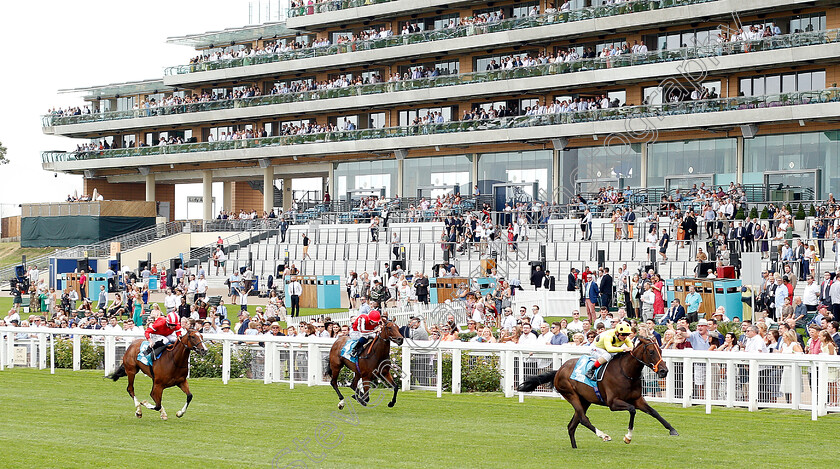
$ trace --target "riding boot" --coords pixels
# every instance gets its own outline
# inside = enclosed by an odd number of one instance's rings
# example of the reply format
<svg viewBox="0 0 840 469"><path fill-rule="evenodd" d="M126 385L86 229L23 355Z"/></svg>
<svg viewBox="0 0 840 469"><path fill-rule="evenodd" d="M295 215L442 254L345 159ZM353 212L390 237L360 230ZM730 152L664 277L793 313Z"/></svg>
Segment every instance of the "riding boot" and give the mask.
<svg viewBox="0 0 840 469"><path fill-rule="evenodd" d="M153 347L153 357L156 357L166 349L167 345L162 341L158 341Z"/></svg>
<svg viewBox="0 0 840 469"><path fill-rule="evenodd" d="M364 345L367 339L365 337L361 337L355 346L351 354L353 356L359 358L364 348Z"/></svg>
<svg viewBox="0 0 840 469"><path fill-rule="evenodd" d="M586 378L587 378L594 381L596 378L597 369L594 365L585 373Z"/></svg>

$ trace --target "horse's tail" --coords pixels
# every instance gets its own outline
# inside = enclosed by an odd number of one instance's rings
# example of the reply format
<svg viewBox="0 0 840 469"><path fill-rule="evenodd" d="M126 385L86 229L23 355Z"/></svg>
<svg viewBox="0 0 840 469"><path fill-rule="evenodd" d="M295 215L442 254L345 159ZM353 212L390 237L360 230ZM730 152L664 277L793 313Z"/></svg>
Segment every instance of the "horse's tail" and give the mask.
<svg viewBox="0 0 840 469"><path fill-rule="evenodd" d="M124 365L120 365L120 367L112 374L107 377L111 379L115 382L119 380L119 378L127 376Z"/></svg>
<svg viewBox="0 0 840 469"><path fill-rule="evenodd" d="M541 385L548 383L551 383L553 388L553 381L557 371L553 370L545 373L527 378L525 381L518 386L517 391L522 392L531 392Z"/></svg>
<svg viewBox="0 0 840 469"><path fill-rule="evenodd" d="M331 368L330 357L328 356L324 358L324 362L325 376L332 377L332 372Z"/></svg>

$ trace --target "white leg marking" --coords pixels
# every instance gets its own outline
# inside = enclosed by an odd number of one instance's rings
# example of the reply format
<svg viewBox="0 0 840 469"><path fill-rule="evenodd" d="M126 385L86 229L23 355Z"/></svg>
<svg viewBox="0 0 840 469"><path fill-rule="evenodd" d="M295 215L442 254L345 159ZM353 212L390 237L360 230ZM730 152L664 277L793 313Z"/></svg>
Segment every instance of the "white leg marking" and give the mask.
<svg viewBox="0 0 840 469"><path fill-rule="evenodd" d="M164 420L168 420L168 417L162 405L160 411L161 415L161 419Z"/></svg>
<svg viewBox="0 0 840 469"><path fill-rule="evenodd" d="M339 410L342 410L344 408L345 404L345 403L344 399L341 399L338 405Z"/></svg>
<svg viewBox="0 0 840 469"><path fill-rule="evenodd" d="M604 441L611 441L611 438L607 434L596 428L596 435Z"/></svg>
<svg viewBox="0 0 840 469"><path fill-rule="evenodd" d="M628 431L624 438L624 442L628 444L631 442L632 438L632 434L633 434L632 430L628 429Z"/></svg>

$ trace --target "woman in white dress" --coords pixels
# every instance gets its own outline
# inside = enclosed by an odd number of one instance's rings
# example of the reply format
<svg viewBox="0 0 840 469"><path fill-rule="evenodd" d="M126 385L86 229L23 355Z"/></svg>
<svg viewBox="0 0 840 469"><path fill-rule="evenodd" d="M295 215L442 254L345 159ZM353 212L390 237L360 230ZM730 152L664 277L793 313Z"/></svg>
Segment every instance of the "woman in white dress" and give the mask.
<svg viewBox="0 0 840 469"><path fill-rule="evenodd" d="M791 365L785 365L782 374L780 392L784 395L786 402L791 403L791 395L794 389L793 382L794 379L801 379L801 374L799 366ZM783 343L781 349L781 354L802 354L803 350L797 340L795 332L791 330L787 330L783 336Z"/></svg>

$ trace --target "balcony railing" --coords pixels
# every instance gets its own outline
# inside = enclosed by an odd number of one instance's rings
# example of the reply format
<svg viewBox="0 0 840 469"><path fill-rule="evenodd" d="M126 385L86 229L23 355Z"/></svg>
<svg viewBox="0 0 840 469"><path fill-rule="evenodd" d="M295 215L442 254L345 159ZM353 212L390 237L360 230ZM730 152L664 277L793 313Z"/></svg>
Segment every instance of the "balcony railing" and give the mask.
<svg viewBox="0 0 840 469"><path fill-rule="evenodd" d="M836 42L840 39L840 28L826 31L797 33L754 40L688 47L676 49L655 51L643 54L628 54L604 58L579 59L573 62L542 65L505 70L482 71L425 78L301 92L166 106L152 108L68 116L42 115L42 123L45 127L105 121L232 109L368 95L479 83L589 71L727 55L774 50Z"/></svg>
<svg viewBox="0 0 840 469"><path fill-rule="evenodd" d="M294 7L287 9L287 17L290 18L340 10L390 2L396 0L325 0L311 4Z"/></svg>
<svg viewBox="0 0 840 469"><path fill-rule="evenodd" d="M340 131L213 142L76 152L42 152L42 162L47 163L97 159L130 157L272 147L313 143L339 142L488 130L499 130L554 125L617 120L658 116L668 116L764 108L834 102L840 101L840 88L829 88L824 90L797 92L761 96L725 98L612 108L550 114L529 115L492 119L453 121L444 123L346 131Z"/></svg>
<svg viewBox="0 0 840 469"><path fill-rule="evenodd" d="M557 12L522 18L513 18L497 22L477 25L467 25L454 28L445 28L405 35L395 35L390 37L336 44L326 47L302 49L283 53L231 59L176 66L166 68L165 73L168 76L278 62L289 60L328 56L343 53L379 49L498 32L529 28L561 23L566 23L638 12L651 11L666 8L712 2L718 0L639 0L632 2L591 7L565 12Z"/></svg>

